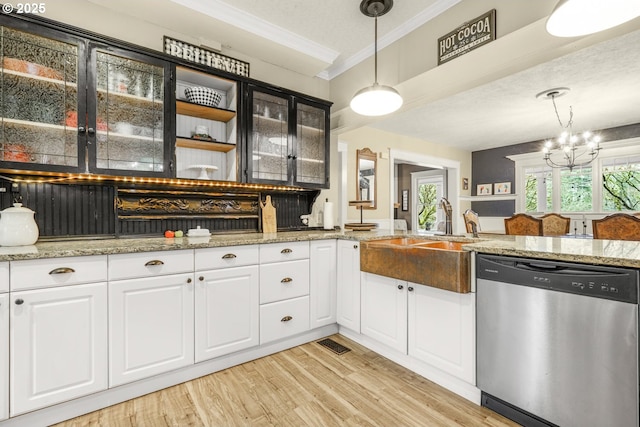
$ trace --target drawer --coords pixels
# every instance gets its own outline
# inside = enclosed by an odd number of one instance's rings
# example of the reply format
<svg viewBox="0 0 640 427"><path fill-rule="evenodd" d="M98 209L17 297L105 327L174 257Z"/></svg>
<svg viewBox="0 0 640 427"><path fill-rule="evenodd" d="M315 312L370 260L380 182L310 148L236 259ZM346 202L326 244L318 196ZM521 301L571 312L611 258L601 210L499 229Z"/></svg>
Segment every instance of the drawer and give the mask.
<svg viewBox="0 0 640 427"><path fill-rule="evenodd" d="M309 259L269 264L260 266L260 303L263 304L301 296L309 294Z"/></svg>
<svg viewBox="0 0 640 427"><path fill-rule="evenodd" d="M108 276L110 281L114 280L172 274L189 272L193 272L194 262L194 250L186 250L164 251L109 255Z"/></svg>
<svg viewBox="0 0 640 427"><path fill-rule="evenodd" d="M215 269L253 265L259 264L259 250L258 245L245 245L243 246L231 246L215 248L195 249L195 270L202 270Z"/></svg>
<svg viewBox="0 0 640 427"><path fill-rule="evenodd" d="M260 245L260 264L295 260L309 258L309 244L308 240L303 242L290 242L266 244Z"/></svg>
<svg viewBox="0 0 640 427"><path fill-rule="evenodd" d="M7 262L0 262L0 293L7 292L9 292L9 263Z"/></svg>
<svg viewBox="0 0 640 427"><path fill-rule="evenodd" d="M10 262L10 286L12 291L60 286L107 281L107 255L98 256L68 257L61 258L15 261Z"/></svg>
<svg viewBox="0 0 640 427"><path fill-rule="evenodd" d="M301 333L309 329L309 297L305 296L294 299L267 304L260 306L260 344L262 344L279 339Z"/></svg>

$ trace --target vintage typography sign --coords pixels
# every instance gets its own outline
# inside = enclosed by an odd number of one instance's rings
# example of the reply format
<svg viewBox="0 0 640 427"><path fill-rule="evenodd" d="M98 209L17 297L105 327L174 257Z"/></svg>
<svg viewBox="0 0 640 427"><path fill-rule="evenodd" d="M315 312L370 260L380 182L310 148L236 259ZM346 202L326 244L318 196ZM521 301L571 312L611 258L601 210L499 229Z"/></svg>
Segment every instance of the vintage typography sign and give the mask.
<svg viewBox="0 0 640 427"><path fill-rule="evenodd" d="M495 23L496 19L496 10L494 9L466 23L442 37L438 39L438 66L453 59L469 52L496 39Z"/></svg>
<svg viewBox="0 0 640 427"><path fill-rule="evenodd" d="M232 58L204 48L193 45L164 36L164 52L170 55L194 63L241 76L249 77L249 63Z"/></svg>

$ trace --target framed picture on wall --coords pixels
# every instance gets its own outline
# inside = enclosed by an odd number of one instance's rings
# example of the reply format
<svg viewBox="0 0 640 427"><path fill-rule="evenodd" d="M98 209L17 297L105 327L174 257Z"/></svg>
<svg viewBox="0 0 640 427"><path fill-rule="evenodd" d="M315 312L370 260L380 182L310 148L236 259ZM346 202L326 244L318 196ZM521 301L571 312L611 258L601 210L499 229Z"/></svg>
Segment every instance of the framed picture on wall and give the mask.
<svg viewBox="0 0 640 427"><path fill-rule="evenodd" d="M409 198L408 200L408 198L409 190L402 190L402 211L408 211Z"/></svg>
<svg viewBox="0 0 640 427"><path fill-rule="evenodd" d="M492 195L492 184L478 184L477 187L477 195Z"/></svg>
<svg viewBox="0 0 640 427"><path fill-rule="evenodd" d="M494 194L511 194L511 183L509 182L503 182L501 183L495 183L494 186Z"/></svg>

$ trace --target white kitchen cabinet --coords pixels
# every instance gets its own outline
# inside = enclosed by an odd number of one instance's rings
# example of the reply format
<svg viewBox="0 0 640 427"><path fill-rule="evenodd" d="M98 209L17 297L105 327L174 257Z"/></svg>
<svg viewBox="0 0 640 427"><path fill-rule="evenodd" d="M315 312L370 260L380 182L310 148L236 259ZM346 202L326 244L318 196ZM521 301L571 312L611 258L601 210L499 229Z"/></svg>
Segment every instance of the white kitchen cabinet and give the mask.
<svg viewBox="0 0 640 427"><path fill-rule="evenodd" d="M259 341L259 265L248 266L196 272L195 305L195 361L198 362L231 353L258 345ZM198 259L198 250L195 257Z"/></svg>
<svg viewBox="0 0 640 427"><path fill-rule="evenodd" d="M374 339L379 342L399 351L406 353L407 345L407 285L404 281L368 273L362 273L361 297L362 301L362 312L361 333Z"/></svg>
<svg viewBox="0 0 640 427"><path fill-rule="evenodd" d="M303 259L291 261L260 265L260 303L263 304L303 296L309 294L310 279L309 274L309 259Z"/></svg>
<svg viewBox="0 0 640 427"><path fill-rule="evenodd" d="M9 417L9 306L9 293L0 293L0 421Z"/></svg>
<svg viewBox="0 0 640 427"><path fill-rule="evenodd" d="M309 293L310 299L310 328L315 328L331 324L336 323L337 275L337 243L335 239L329 240L310 241L310 258L309 271L310 289Z"/></svg>
<svg viewBox="0 0 640 427"><path fill-rule="evenodd" d="M7 262L0 262L0 294L5 292L9 292L9 263Z"/></svg>
<svg viewBox="0 0 640 427"><path fill-rule="evenodd" d="M345 327L360 334L361 328L361 290L360 251L359 242L355 241L342 240L338 240L337 247L337 322L340 326Z"/></svg>
<svg viewBox="0 0 640 427"><path fill-rule="evenodd" d="M10 413L13 416L106 389L107 385L107 283L99 283L15 292L11 293L10 324Z"/></svg>
<svg viewBox="0 0 640 427"><path fill-rule="evenodd" d="M94 256L64 257L52 259L41 259L12 261L10 271L10 291L16 291L52 287L67 286L85 283L97 283L107 280L107 256L101 255Z"/></svg>
<svg viewBox="0 0 640 427"><path fill-rule="evenodd" d="M171 274L109 282L109 386L111 387L137 380L189 365L194 363L194 294L193 273Z"/></svg>
<svg viewBox="0 0 640 427"><path fill-rule="evenodd" d="M309 295L301 297L260 305L260 342L261 344L273 341L307 331L309 328Z"/></svg>
<svg viewBox="0 0 640 427"><path fill-rule="evenodd" d="M475 384L475 293L462 294L425 286L408 283L408 354L439 369L455 376L471 384Z"/></svg>

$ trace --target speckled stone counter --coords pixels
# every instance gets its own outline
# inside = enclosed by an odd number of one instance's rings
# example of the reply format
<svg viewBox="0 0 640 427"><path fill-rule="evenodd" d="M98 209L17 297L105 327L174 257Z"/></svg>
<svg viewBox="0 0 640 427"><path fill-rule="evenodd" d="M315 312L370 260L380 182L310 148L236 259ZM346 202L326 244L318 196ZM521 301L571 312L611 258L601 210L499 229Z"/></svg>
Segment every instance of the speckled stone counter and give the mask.
<svg viewBox="0 0 640 427"><path fill-rule="evenodd" d="M483 240L463 246L465 249L483 253L565 261L592 264L640 268L640 241L626 241L572 238L560 237L516 236L503 236L498 239Z"/></svg>

